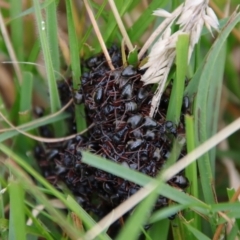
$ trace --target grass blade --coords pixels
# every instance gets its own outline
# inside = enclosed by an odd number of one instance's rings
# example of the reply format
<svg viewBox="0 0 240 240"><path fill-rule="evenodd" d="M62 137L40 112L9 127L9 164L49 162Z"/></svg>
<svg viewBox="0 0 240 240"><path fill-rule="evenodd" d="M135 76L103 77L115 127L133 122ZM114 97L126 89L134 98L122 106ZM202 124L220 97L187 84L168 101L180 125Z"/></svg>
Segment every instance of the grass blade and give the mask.
<svg viewBox="0 0 240 240"><path fill-rule="evenodd" d="M133 239L138 239L141 228L142 225L147 222L149 215L158 196L156 188L155 190L150 193L147 198L144 199L136 208L133 212L133 213L128 219L124 227L119 234L116 239L117 240L121 240L130 239L135 240Z"/></svg>
<svg viewBox="0 0 240 240"><path fill-rule="evenodd" d="M24 191L22 185L17 181L12 178L11 178L9 182L9 188L8 186L9 191L10 201L10 212L9 233L9 239L15 240L19 240L26 239L25 219L24 204Z"/></svg>
<svg viewBox="0 0 240 240"><path fill-rule="evenodd" d="M82 152L83 159L82 160L83 162L95 167L111 173L122 178L143 186L144 186L155 179L148 176L128 168L122 166L111 161L109 161L93 154L86 152ZM182 204L187 204L194 205L198 211L204 214L207 214L207 210L208 206L202 203L175 189L166 184L162 183L161 184L158 193L166 197ZM199 208L196 206L201 206L204 208Z"/></svg>
<svg viewBox="0 0 240 240"><path fill-rule="evenodd" d="M188 166L185 170L185 174L189 181L190 185L187 191L189 194L197 198L199 197L198 188L198 179L197 164L198 163L194 162ZM187 148L187 152L189 153L195 149L195 143L194 145L195 140L194 125L193 117L188 115L185 115L186 132ZM185 218L190 221L191 220L192 220L191 225L197 229L201 229L200 224L200 219L199 215L192 211L185 210L185 214L186 214Z"/></svg>
<svg viewBox="0 0 240 240"><path fill-rule="evenodd" d="M68 235L74 239L76 239L82 234L76 229L74 229L72 225L71 225L65 221L65 218L62 213L53 207L46 197L41 193L31 181L29 177L22 171L14 168L15 165L10 164L12 163L7 163L7 165L11 170L16 177L21 180L26 191L27 191L33 196L36 198L36 201L44 205L46 209L50 214L51 218L51 222L56 222ZM26 238L22 238L20 239L24 239Z"/></svg>
<svg viewBox="0 0 240 240"><path fill-rule="evenodd" d="M148 6L138 19L129 30L128 33L129 36L132 41L133 42L138 41L143 34L156 17L152 15L153 11L159 8L164 6L169 2L165 0L160 1L156 0L153 0ZM130 0L129 2L131 2Z"/></svg>
<svg viewBox="0 0 240 240"><path fill-rule="evenodd" d="M195 239L202 240L210 240L210 238L209 238L204 234L197 229L193 227L189 224L184 224L184 225L188 231L189 231L197 238Z"/></svg>
<svg viewBox="0 0 240 240"><path fill-rule="evenodd" d="M167 114L167 119L174 122L176 124L178 124L180 117L182 107L182 103L184 90L186 74L187 70L188 60L189 36L185 34L179 36L178 39L176 46L176 66L177 64L176 73L176 78L174 81L169 104Z"/></svg>
<svg viewBox="0 0 240 240"><path fill-rule="evenodd" d="M46 30L48 39L49 47L50 51L51 49L52 65L53 68L55 72L60 72L60 58L58 40L58 32L57 15L57 8L56 1L52 1L46 8Z"/></svg>
<svg viewBox="0 0 240 240"><path fill-rule="evenodd" d="M73 17L73 10L72 1L68 0L64 3L66 3L67 16L68 26L69 44L70 48L71 68L72 69L73 87L74 91L75 90L79 89L80 85L80 78L81 72L80 63L79 48L78 41L75 29ZM85 113L83 105L75 105L75 115L76 119L77 131L79 132L85 129L86 129L87 125L84 117Z"/></svg>
<svg viewBox="0 0 240 240"><path fill-rule="evenodd" d="M33 88L33 75L29 72L24 72L23 75L23 80L21 84L20 93L20 103L18 115L19 115L18 121L19 125L22 124L29 122L31 119L32 96ZM33 140L27 137L19 134L15 140L15 149L21 151L24 155L28 150L33 148L34 142Z"/></svg>
<svg viewBox="0 0 240 240"><path fill-rule="evenodd" d="M32 224L37 230L40 234L40 236L46 238L48 240L53 240L53 238L50 234L49 231L45 225L44 227L44 224L39 220L41 219L38 219L32 215L32 214L28 208L26 208L26 212L29 218L32 220L33 224ZM28 228L27 231L28 233Z"/></svg>
<svg viewBox="0 0 240 240"><path fill-rule="evenodd" d="M8 23L17 19L33 13L34 13L35 7L33 7L35 6L31 7L25 10L20 12L18 15L14 15ZM46 8L48 5L55 1L56 0L47 0L40 4L40 9ZM12 0L12 1L16 2L13 0Z"/></svg>
<svg viewBox="0 0 240 240"><path fill-rule="evenodd" d="M169 236L169 231L170 221L169 219L165 219L160 221L159 221L152 226L149 231L148 230L150 236L152 240L156 240L160 238L158 237L161 236L161 240L167 240L169 239L168 234Z"/></svg>
<svg viewBox="0 0 240 240"><path fill-rule="evenodd" d="M170 206L169 206L160 210L159 210L152 214L152 215L149 220L149 223L152 223L163 220L189 207L191 206L189 205L172 205Z"/></svg>
<svg viewBox="0 0 240 240"><path fill-rule="evenodd" d="M28 164L27 164L26 160L17 155L10 149L4 145L0 143L0 148L2 152L3 152L16 162L19 165L37 181L48 190L58 199L71 211L77 214L78 216L83 222L90 223L89 221L90 217L84 212L79 210L81 210L80 205L76 210L76 204L72 205L73 202L69 201L70 198L66 199L64 195L57 190L38 173ZM32 195L37 197L38 201L42 203L50 213L57 223L71 235L69 236L78 236L79 232L73 229L69 224L65 222L62 215L51 205L47 199L38 188L29 181L23 173L23 172L18 169L14 169L9 163L8 165L11 169L22 181L26 181L24 185L27 191L30 191ZM103 235L103 239L108 239L107 235Z"/></svg>
<svg viewBox="0 0 240 240"><path fill-rule="evenodd" d="M3 177L5 173L5 169L1 167L0 174L1 178L0 176L0 226L2 230L0 232L1 239L6 240L8 239L8 232L6 231L9 225L6 221L5 218L4 200L4 198L3 194L7 189L6 187L5 189L2 183L4 182L4 181Z"/></svg>
<svg viewBox="0 0 240 240"><path fill-rule="evenodd" d="M208 113L208 101L214 102L213 101L211 96L209 100L209 92L210 86L214 80L213 77L218 67L217 63L218 63L219 54L225 42L227 37L236 24L240 21L240 14L235 13L230 20L226 25L222 31L213 45L207 56L202 69L199 81L198 92L196 99L195 110L194 114L196 119L195 122L195 129L197 141L198 146L200 144L209 138L209 131L210 127L208 127L210 121ZM204 198L207 203L214 203L215 201L212 188L213 180L213 170L210 162L210 158L209 154L204 154L198 162Z"/></svg>
<svg viewBox="0 0 240 240"><path fill-rule="evenodd" d="M61 104L60 103L56 81L54 71L53 64L51 56L51 51L49 45L47 36L46 31L46 24L42 17L39 1L35 0L33 0L34 7L39 36L44 58L46 68L48 83L50 99L51 112L53 113L60 109Z"/></svg>
<svg viewBox="0 0 240 240"><path fill-rule="evenodd" d="M158 198L158 188L159 188L162 181L162 175L160 171L157 176L156 182L156 186L149 194L136 208L131 216L127 221L124 227L116 239L121 240L125 239L128 237L131 239L137 239L139 235L142 225L146 223L154 205L154 204ZM166 167L171 165L175 163L179 156L179 154L181 150L181 145L176 142L175 142L169 158L166 164Z"/></svg>
<svg viewBox="0 0 240 240"><path fill-rule="evenodd" d="M24 60L23 51L23 21L22 19L19 19L11 21L10 26L11 32L11 36L13 47L15 51L18 61L22 61ZM10 8L10 16L12 19L19 15L22 11L22 1L18 1L10 0L11 7Z"/></svg>
<svg viewBox="0 0 240 240"><path fill-rule="evenodd" d="M51 28L54 27L44 21L41 13L40 4L38 0L33 0L37 25L39 36L45 64L47 76L48 87L49 91L50 103L50 108L52 113L53 113L60 109L61 105L58 90L56 81L55 76L53 62L51 55L51 51L48 39L51 36L47 36L47 32L46 27L51 26ZM60 122L53 125L55 133L55 136L62 136L65 134L66 130L64 123L64 122L60 121ZM51 45L56 44L54 45L58 45L58 42L53 42L55 43L51 43ZM54 5L52 5L52 8L54 8ZM58 49L56 50L54 51L58 51ZM57 28L56 24L55 26ZM56 19L55 22L56 23Z"/></svg>

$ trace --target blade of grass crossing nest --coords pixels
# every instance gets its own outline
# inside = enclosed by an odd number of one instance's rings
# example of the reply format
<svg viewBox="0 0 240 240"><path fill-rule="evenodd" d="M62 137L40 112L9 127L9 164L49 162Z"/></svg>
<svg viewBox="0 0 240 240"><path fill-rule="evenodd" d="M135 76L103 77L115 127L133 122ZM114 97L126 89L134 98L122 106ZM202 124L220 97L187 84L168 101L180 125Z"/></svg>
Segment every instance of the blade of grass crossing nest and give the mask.
<svg viewBox="0 0 240 240"><path fill-rule="evenodd" d="M91 22L100 44L103 52L107 61L108 64L111 70L115 70L115 69L112 63L110 56L108 52L102 36L96 21L94 17L93 13L87 0L83 0L87 11Z"/></svg>

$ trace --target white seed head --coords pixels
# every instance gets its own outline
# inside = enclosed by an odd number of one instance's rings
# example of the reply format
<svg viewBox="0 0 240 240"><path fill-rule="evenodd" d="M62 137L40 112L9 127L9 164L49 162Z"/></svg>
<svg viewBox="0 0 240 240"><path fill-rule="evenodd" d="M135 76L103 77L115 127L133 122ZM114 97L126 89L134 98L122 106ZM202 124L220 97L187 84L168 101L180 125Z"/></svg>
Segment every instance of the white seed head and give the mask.
<svg viewBox="0 0 240 240"><path fill-rule="evenodd" d="M153 15L155 15L161 17L168 18L166 17L170 17L173 15L167 11L163 9L159 9L154 11L153 10Z"/></svg>
<svg viewBox="0 0 240 240"><path fill-rule="evenodd" d="M206 10L207 14L215 24L217 27L219 24L218 19L213 10L211 10L213 9L209 7L208 6Z"/></svg>
<svg viewBox="0 0 240 240"><path fill-rule="evenodd" d="M172 13L170 13L162 9L155 10L153 14L159 16L166 18L158 28L158 32L159 38L155 43L150 51L148 61L142 68L148 68L141 80L146 84L158 83L158 87L152 100L152 104L150 112L150 116L153 116L158 108L164 87L171 67L175 60L176 54L176 45L178 38L179 34L189 34L190 38L188 53L188 62L190 61L191 57L194 47L198 42L200 38L202 29L204 24L212 35L212 28L218 30L218 20L214 12L208 5L209 0L185 0L184 4L183 4ZM176 33L171 33L171 28L175 20L180 29ZM159 33L159 29L161 30Z"/></svg>

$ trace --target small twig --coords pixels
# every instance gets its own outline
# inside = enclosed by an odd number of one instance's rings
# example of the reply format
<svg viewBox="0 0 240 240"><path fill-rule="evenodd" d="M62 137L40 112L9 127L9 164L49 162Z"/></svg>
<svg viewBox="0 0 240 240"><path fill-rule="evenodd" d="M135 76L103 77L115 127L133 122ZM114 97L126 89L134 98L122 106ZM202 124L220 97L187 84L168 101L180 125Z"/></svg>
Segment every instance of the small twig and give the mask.
<svg viewBox="0 0 240 240"><path fill-rule="evenodd" d="M115 70L115 69L112 63L110 56L108 52L102 36L99 29L95 19L92 11L89 5L88 0L83 0L87 11L90 19L91 21L96 34L102 49L108 64L111 70Z"/></svg>
<svg viewBox="0 0 240 240"><path fill-rule="evenodd" d="M22 81L22 76L21 71L18 64L16 63L17 61L16 55L15 53L9 37L8 33L6 29L2 15L1 10L0 11L0 26L2 33L3 38L9 53L10 57L15 63L13 65L14 68L19 82L21 83Z"/></svg>
<svg viewBox="0 0 240 240"><path fill-rule="evenodd" d="M108 0L109 3L116 20L121 33L124 39L129 50L130 51L132 51L134 48L132 44L125 28L122 21L118 11L115 4L113 0Z"/></svg>

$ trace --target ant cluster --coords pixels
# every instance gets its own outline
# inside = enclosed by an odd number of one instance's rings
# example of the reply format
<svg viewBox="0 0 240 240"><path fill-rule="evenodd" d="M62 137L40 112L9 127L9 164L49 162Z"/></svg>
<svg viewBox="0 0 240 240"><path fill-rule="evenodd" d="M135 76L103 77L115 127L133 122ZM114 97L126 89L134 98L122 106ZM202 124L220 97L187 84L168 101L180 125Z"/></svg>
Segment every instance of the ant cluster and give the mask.
<svg viewBox="0 0 240 240"><path fill-rule="evenodd" d="M81 151L86 150L152 177L155 177L170 155L173 140L180 133L184 133L184 126L183 122L176 126L172 121L166 121L166 112L170 88L167 89L157 113L154 118L149 117L152 96L154 91L150 85L144 86L140 79L143 72L130 65L125 68L121 67L121 55L118 48L112 47L109 52L116 70L110 71L105 58L102 54L92 57L85 62L85 66L88 70L83 73L79 89L70 91L67 84L63 82L59 84L59 90L63 105L72 97L75 103L67 109L73 114L70 121L71 133L76 131L74 119L74 104L84 104L87 124L95 124L88 132L86 136L78 136L74 139L61 144L47 144L43 149L40 145L35 148L35 154L46 178L53 184L58 186L59 181L64 182L73 193L81 206L88 212L100 218L141 188L136 184L90 166L81 162L82 157ZM188 185L188 180L180 173L167 182L176 188L185 189ZM156 209L167 205L169 200L160 195L156 204ZM182 112L185 113L189 107L189 99L185 98ZM180 155L184 155L184 150Z"/></svg>

